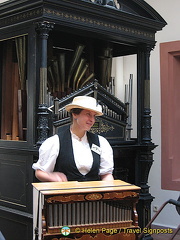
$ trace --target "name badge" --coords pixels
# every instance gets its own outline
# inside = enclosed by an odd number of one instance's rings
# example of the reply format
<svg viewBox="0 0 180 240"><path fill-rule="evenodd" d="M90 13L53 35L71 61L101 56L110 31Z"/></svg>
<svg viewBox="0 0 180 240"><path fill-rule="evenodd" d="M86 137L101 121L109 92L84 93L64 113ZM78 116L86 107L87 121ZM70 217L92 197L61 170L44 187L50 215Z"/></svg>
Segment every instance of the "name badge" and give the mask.
<svg viewBox="0 0 180 240"><path fill-rule="evenodd" d="M92 144L91 150L100 155L101 153L101 148L98 146L94 144Z"/></svg>

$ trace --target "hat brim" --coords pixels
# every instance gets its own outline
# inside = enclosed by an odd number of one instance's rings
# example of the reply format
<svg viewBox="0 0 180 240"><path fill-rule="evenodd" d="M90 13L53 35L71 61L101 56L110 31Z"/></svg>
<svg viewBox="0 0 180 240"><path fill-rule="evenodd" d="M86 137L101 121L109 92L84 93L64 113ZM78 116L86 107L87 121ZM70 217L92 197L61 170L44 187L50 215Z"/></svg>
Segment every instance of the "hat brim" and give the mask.
<svg viewBox="0 0 180 240"><path fill-rule="evenodd" d="M74 108L78 108L92 111L96 113L96 116L102 116L103 114L103 113L92 108L87 108L80 105L70 104L68 105L66 105L65 108L69 113L70 111L70 110Z"/></svg>

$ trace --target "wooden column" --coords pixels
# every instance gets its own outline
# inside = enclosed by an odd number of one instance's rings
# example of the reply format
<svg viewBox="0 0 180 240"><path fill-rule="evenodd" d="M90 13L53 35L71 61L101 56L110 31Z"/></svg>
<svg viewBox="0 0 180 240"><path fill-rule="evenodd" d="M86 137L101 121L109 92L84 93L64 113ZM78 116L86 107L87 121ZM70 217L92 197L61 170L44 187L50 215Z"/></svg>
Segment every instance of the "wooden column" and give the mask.
<svg viewBox="0 0 180 240"><path fill-rule="evenodd" d="M136 170L136 180L138 181L135 183L141 187L140 200L138 204L139 224L143 229L151 219L151 203L154 197L149 193L148 179L150 170L153 163L153 154L152 150L156 147L152 142L151 135L151 124L150 93L150 52L152 49L154 47L149 45L139 46L138 59L138 97L137 101L138 111L138 138L139 150L137 155Z"/></svg>
<svg viewBox="0 0 180 240"><path fill-rule="evenodd" d="M47 102L47 41L49 36L49 32L53 29L54 25L53 23L45 22L38 22L36 26L36 31L38 34L40 41L40 68L40 78L39 97L38 116L38 127L37 125L38 134L37 139L38 137L37 145L41 145L44 140L48 138L49 129L48 122L49 116Z"/></svg>
<svg viewBox="0 0 180 240"><path fill-rule="evenodd" d="M144 82L144 95L143 93L144 99L143 109L142 124L142 143L148 144L151 143L151 120L150 97L150 52L152 49L152 47L148 45L147 44L144 54L145 68L145 72L144 77L145 75Z"/></svg>

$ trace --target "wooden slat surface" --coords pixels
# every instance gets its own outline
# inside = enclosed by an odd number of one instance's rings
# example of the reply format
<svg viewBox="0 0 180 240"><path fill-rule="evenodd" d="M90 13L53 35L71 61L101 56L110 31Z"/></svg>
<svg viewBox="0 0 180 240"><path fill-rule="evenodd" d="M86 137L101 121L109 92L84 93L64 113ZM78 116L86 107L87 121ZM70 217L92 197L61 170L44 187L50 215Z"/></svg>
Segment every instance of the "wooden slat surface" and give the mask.
<svg viewBox="0 0 180 240"><path fill-rule="evenodd" d="M78 182L73 181L65 182L48 182L32 183L33 187L39 191L41 191L44 195L51 194L60 194L71 193L90 192L94 192L113 191L136 190L135 191L140 189L140 187L134 185L120 180L114 180L112 181L98 181Z"/></svg>

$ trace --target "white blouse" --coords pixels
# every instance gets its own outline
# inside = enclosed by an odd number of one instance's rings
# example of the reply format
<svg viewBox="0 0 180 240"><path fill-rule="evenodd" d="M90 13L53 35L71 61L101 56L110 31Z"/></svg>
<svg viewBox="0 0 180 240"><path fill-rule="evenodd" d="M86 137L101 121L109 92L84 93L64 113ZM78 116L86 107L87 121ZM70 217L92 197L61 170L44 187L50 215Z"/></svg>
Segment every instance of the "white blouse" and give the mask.
<svg viewBox="0 0 180 240"><path fill-rule="evenodd" d="M39 158L36 164L35 162L32 167L34 170L39 169L46 172L53 172L56 162L57 156L58 158L60 144L58 135L54 135L44 141L39 149ZM81 139L71 132L72 142L74 157L75 162L77 167L81 174L85 175L89 172L92 166L93 162L93 158L86 134ZM99 135L98 134L100 144L100 148L98 148L98 154L100 154L100 166L99 175L103 175L114 172L113 171L114 166L113 157L113 152L111 147L108 141L103 137Z"/></svg>

